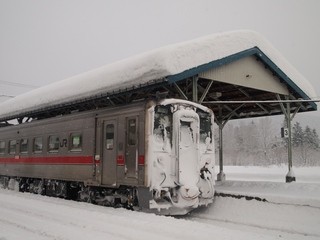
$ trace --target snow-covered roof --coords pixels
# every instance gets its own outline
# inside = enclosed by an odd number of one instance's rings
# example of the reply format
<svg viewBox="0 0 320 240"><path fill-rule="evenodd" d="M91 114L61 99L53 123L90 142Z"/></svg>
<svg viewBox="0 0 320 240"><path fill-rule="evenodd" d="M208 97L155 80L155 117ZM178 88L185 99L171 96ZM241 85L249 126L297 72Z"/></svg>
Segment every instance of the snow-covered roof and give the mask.
<svg viewBox="0 0 320 240"><path fill-rule="evenodd" d="M221 59L248 49L257 48L261 50L294 84L299 89L309 98L315 97L316 93L310 83L293 67L288 62L266 39L256 32L250 31L234 31L232 32L220 33L207 36L189 41L171 45L157 49L120 61L93 70L31 91L4 102L0 106L0 118L3 119L13 116L66 103L96 96L131 87L149 83L155 80L160 79L179 74L190 69Z"/></svg>

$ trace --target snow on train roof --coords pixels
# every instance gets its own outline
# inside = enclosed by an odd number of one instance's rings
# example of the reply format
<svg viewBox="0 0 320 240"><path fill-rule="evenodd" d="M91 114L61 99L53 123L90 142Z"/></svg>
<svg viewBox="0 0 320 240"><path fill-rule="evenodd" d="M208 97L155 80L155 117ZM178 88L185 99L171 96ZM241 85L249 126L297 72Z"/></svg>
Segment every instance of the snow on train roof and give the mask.
<svg viewBox="0 0 320 240"><path fill-rule="evenodd" d="M232 32L220 33L207 36L193 40L167 46L122 60L73 77L44 86L11 99L0 104L0 115L2 119L11 116L70 102L111 92L150 82L180 73L193 68L240 52L251 48L258 47L278 67L310 98L316 96L314 89L306 79L294 68L285 59L275 48L258 33L251 31L234 31Z"/></svg>

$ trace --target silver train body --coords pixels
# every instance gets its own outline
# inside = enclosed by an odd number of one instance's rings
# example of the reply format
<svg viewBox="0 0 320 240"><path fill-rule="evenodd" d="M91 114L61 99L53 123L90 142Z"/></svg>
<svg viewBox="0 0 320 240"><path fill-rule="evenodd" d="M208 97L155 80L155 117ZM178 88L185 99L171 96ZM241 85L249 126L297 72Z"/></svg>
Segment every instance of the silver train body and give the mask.
<svg viewBox="0 0 320 240"><path fill-rule="evenodd" d="M214 162L213 115L212 111L205 107L188 101L173 99L167 99L156 102L152 101L124 106L71 114L64 116L41 120L36 120L26 123L0 128L0 183L3 187L16 189L23 191L89 202L114 207L121 206L169 215L185 214L198 207L212 203L214 195Z"/></svg>

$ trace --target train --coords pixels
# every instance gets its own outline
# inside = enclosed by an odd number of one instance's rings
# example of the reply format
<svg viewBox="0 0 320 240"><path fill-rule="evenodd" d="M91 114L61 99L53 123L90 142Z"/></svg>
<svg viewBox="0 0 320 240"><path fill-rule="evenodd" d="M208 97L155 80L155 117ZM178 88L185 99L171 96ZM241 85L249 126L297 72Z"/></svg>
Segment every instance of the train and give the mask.
<svg viewBox="0 0 320 240"><path fill-rule="evenodd" d="M206 206L212 203L214 198L215 170L215 163L213 127L214 118L213 113L209 108L193 102L179 99L161 99L144 101L130 104L68 114L45 119L35 119L23 123L0 127L0 187L21 191L93 203L105 206L121 207L164 215L183 215L201 206Z"/></svg>

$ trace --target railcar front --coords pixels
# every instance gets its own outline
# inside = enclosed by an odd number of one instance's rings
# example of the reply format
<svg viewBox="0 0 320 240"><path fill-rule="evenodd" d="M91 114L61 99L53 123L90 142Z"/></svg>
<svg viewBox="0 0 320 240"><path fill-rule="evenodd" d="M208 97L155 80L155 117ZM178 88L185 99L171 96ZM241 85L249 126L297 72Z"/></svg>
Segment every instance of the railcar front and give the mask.
<svg viewBox="0 0 320 240"><path fill-rule="evenodd" d="M169 214L173 215L184 214L202 205L207 205L213 202L214 192L214 165L215 161L214 152L213 127L213 114L211 110L201 105L187 101L174 99L167 99L157 103L153 102L149 104L146 113L146 155L148 160L147 169L147 183L152 194L152 198L149 202L149 208L157 211L162 214Z"/></svg>

